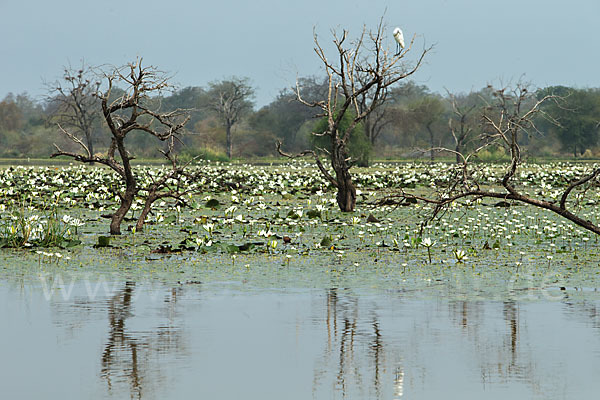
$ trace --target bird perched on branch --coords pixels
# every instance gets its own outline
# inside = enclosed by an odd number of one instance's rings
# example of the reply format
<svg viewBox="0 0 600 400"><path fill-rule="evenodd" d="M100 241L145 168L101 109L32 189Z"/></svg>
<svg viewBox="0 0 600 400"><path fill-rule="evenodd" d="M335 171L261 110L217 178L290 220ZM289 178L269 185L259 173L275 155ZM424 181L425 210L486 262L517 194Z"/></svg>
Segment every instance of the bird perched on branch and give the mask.
<svg viewBox="0 0 600 400"><path fill-rule="evenodd" d="M403 34L402 30L398 27L396 27L393 32L393 36L397 44L397 51L395 55L396 56L398 56L405 47L405 43Z"/></svg>

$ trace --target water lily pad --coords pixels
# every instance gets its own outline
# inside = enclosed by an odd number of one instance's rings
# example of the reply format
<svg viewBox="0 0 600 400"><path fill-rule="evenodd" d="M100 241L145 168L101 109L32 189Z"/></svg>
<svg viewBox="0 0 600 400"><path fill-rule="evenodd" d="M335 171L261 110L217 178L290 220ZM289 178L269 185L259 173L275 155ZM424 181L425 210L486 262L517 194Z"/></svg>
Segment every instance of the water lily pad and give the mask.
<svg viewBox="0 0 600 400"><path fill-rule="evenodd" d="M294 219L298 219L300 218L299 214L295 211L294 210L290 210L287 215L287 218Z"/></svg>
<svg viewBox="0 0 600 400"><path fill-rule="evenodd" d="M226 252L230 254L241 252L245 252L250 251L256 247L257 246L261 246L265 244L261 242L248 242L241 245L237 245L233 244L225 245L223 247Z"/></svg>
<svg viewBox="0 0 600 400"><path fill-rule="evenodd" d="M166 217L163 222L164 223L168 224L176 222L177 218L175 215L171 215L167 217Z"/></svg>
<svg viewBox="0 0 600 400"><path fill-rule="evenodd" d="M322 218L321 217L321 212L318 210L308 210L306 213L307 217L310 219Z"/></svg>
<svg viewBox="0 0 600 400"><path fill-rule="evenodd" d="M232 244L229 245L225 245L224 248L225 251L230 254L241 252L239 246Z"/></svg>
<svg viewBox="0 0 600 400"><path fill-rule="evenodd" d="M81 240L75 239L71 239L73 240L66 240L61 243L60 247L63 248L67 248L74 247L81 244L82 243Z"/></svg>
<svg viewBox="0 0 600 400"><path fill-rule="evenodd" d="M109 247L110 245L110 236L98 236L97 241L96 247Z"/></svg>
<svg viewBox="0 0 600 400"><path fill-rule="evenodd" d="M373 214L369 214L368 219L367 217L367 222L371 223L375 223L380 222Z"/></svg>
<svg viewBox="0 0 600 400"><path fill-rule="evenodd" d="M205 207L213 209L216 209L220 207L221 206L220 202L216 199L210 199L205 203Z"/></svg>
<svg viewBox="0 0 600 400"><path fill-rule="evenodd" d="M330 248L332 244L332 240L330 236L324 236L319 244L323 247Z"/></svg>

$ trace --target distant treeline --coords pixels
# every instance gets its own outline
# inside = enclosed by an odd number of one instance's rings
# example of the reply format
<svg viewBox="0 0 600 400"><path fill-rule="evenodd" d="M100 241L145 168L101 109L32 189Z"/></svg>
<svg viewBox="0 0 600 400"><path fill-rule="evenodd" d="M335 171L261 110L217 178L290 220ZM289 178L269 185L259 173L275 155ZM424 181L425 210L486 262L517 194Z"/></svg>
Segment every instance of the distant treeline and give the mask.
<svg viewBox="0 0 600 400"><path fill-rule="evenodd" d="M246 87L243 100L245 104L234 124L230 124L232 157L242 159L277 155L275 141L280 140L287 151L298 152L319 145L318 140L311 139L311 132L318 131L320 118L316 114L318 110L297 102L296 88L284 88L270 104L256 110L253 101L253 89L245 78L232 78L201 87L188 87L148 100L150 106L166 111L188 108L191 117L187 125L179 150L184 157L199 156L204 158L227 160L227 122L215 106L215 92L233 82L242 82ZM471 140L481 134L480 111L492 103L493 90L488 87L469 93L447 93L443 95L431 92L428 87L408 81L390 91L381 105L362 126L357 127L351 150L359 158L414 158L418 156L438 157L440 153L428 152L433 147L459 148L465 150L478 145ZM559 96L556 101L547 103L542 112L536 116L538 132L532 132L525 145L530 155L545 157L563 156L588 157L600 156L598 137L600 126L600 89L585 89L556 86L537 90L538 97L550 93ZM50 89L43 100L34 100L25 93L17 95L9 94L0 103L0 157L17 157L46 158L54 152L54 142L64 149L74 145L60 130L59 125L69 111L64 106L66 93ZM138 159L159 157L156 141L146 135L131 133L128 147ZM299 78L298 87L304 100L316 101L327 97L327 80L314 77ZM91 122L91 134L95 151L106 151L109 138L101 117ZM501 158L501 151L492 148L484 152L480 157ZM100 103L90 102L87 107L96 107L100 113Z"/></svg>

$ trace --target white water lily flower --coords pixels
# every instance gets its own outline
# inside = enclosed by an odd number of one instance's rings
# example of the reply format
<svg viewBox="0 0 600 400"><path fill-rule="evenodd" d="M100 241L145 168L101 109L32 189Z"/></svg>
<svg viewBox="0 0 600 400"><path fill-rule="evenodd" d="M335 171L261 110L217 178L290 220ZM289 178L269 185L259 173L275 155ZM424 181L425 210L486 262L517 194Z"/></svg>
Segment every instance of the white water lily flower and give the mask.
<svg viewBox="0 0 600 400"><path fill-rule="evenodd" d="M267 238L273 235L273 232L270 230L259 230L257 233L258 236L263 236Z"/></svg>
<svg viewBox="0 0 600 400"><path fill-rule="evenodd" d="M76 227L80 227L85 225L86 224L79 219L77 218L72 218L69 223L70 226Z"/></svg>
<svg viewBox="0 0 600 400"><path fill-rule="evenodd" d="M232 206L228 208L224 211L225 215L232 214L233 214L233 213L237 208L236 206Z"/></svg>
<svg viewBox="0 0 600 400"><path fill-rule="evenodd" d="M203 225L202 224L203 229L208 232L211 236L214 229L214 223L207 223Z"/></svg>
<svg viewBox="0 0 600 400"><path fill-rule="evenodd" d="M466 257L466 253L464 250L460 249L456 249L453 251L458 263L464 262L462 261L469 259Z"/></svg>
<svg viewBox="0 0 600 400"><path fill-rule="evenodd" d="M435 242L432 241L431 238L427 237L422 240L421 244L426 247L431 247L435 245Z"/></svg>

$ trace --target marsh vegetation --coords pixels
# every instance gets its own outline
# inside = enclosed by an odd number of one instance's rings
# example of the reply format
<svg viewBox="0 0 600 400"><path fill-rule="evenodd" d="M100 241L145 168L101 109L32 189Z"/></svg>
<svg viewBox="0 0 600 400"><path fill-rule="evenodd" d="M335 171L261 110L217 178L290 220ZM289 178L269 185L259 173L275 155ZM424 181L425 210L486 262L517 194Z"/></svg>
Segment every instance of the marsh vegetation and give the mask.
<svg viewBox="0 0 600 400"><path fill-rule="evenodd" d="M358 193L355 213L340 212L334 187L308 162L256 166L200 162L188 166L199 179L172 183L188 190L184 202L173 198L158 199L147 216L144 231L136 231L136 222L145 205L144 192L134 199L124 221L122 235L109 235L111 213L120 205L114 189L122 180L114 170L98 166L7 167L0 176L1 241L0 298L7 306L0 311L0 317L11 321L5 333L8 345L6 371L5 394L39 395L38 387L23 384L23 376L34 373L61 383L85 360L87 373L80 383L65 383L57 393L78 397L132 396L138 398L162 398L191 391L235 397L241 393L264 398L303 397L311 393L326 397L403 398L405 393L418 393L424 398L436 398L439 386L458 385L468 398L510 393L522 398L541 393L547 398L564 398L595 390L594 384L579 385L581 378L593 382L588 365L597 365L599 250L596 235L551 212L514 201L459 200L431 219L435 206L421 201L385 204L380 201L402 190L430 197L453 180L453 163L378 164L353 171ZM595 164L525 164L520 172L521 191L555 202L564 184L590 173ZM597 222L600 189L592 184L576 207L580 216ZM500 190L504 165L481 164L478 179L488 191ZM137 166L138 180L142 186L172 167ZM227 377L244 369L234 386ZM281 371L294 371L294 379Z"/></svg>
<svg viewBox="0 0 600 400"><path fill-rule="evenodd" d="M113 189L119 182L119 175L107 168L79 166L57 167L10 167L3 171L1 185L2 258L18 260L18 265L3 268L3 274L20 274L24 270L42 271L54 268L89 272L141 271L177 279L203 280L222 279L270 281L262 274L277 271L277 279L296 279L298 284L325 285L336 279L351 279L355 284L393 286L407 281L418 286L437 282L456 283L455 277L494 291L532 288L536 286L569 287L593 286L598 278L598 244L596 235L548 211L516 202L481 199L458 201L431 219L434 206L421 201L383 204L381 199L402 189L429 196L452 180L453 174L447 164L381 164L355 171L358 201L355 213L342 213L337 206L334 187L310 164L296 162L267 166L204 163L190 167L201 178L185 182L187 194L184 200L166 198L158 201L148 214L144 231L136 231L136 222L144 207L144 193L134 200L125 220L123 235L108 237L110 216L119 203ZM556 202L565 180L575 180L595 169L595 164L527 164L521 172L522 191ZM590 186L575 207L583 219L597 221L600 189ZM501 165L481 165L479 179L491 192L498 189L498 173L504 171ZM141 184L160 174L161 167L142 167L137 177ZM55 240L47 241L51 231Z"/></svg>

